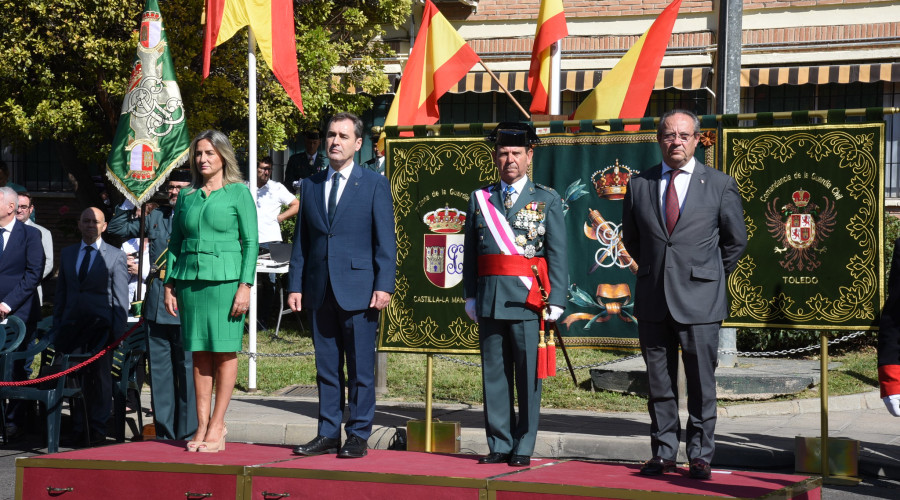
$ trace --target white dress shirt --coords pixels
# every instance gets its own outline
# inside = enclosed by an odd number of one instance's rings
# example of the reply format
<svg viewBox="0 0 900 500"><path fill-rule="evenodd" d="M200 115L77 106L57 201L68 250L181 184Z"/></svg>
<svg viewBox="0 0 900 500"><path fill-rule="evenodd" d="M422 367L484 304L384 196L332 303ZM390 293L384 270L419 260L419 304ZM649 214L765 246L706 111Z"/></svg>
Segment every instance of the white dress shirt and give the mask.
<svg viewBox="0 0 900 500"><path fill-rule="evenodd" d="M679 203L679 208L683 207L683 205L696 162L692 157L689 162L681 170L683 172L675 177L675 188ZM662 176L660 184L659 200L662 213L665 213L665 195L670 177L669 171L674 170L663 162L662 165Z"/></svg>
<svg viewBox="0 0 900 500"><path fill-rule="evenodd" d="M277 218L280 213L283 206L290 205L296 198L287 189L284 185L276 181L270 179L264 186L258 189L257 195L258 234L260 243L277 242L282 242L282 237L281 230Z"/></svg>
<svg viewBox="0 0 900 500"><path fill-rule="evenodd" d="M338 204L352 172L353 168L355 168L355 164L352 164L342 169L339 173L341 178L338 188L337 199L336 198L335 208ZM328 205L328 200L330 195L333 176L337 172L329 165L327 172L324 195L325 210L327 215Z"/></svg>

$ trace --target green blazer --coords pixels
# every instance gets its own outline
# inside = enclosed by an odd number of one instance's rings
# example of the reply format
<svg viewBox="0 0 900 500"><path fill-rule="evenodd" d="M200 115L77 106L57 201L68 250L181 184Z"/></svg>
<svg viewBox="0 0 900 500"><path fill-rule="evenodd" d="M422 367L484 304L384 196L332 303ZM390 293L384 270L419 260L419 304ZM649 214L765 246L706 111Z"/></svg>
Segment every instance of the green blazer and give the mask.
<svg viewBox="0 0 900 500"><path fill-rule="evenodd" d="M548 303L564 308L566 304L568 277L566 246L566 231L563 217L561 199L553 189L533 182L529 180L506 217L515 235L524 235L526 243L535 247L535 256L544 257L547 261L551 290ZM526 307L525 303L529 290L519 278L514 276L478 276L478 255L501 254L500 248L490 232L473 191L470 198L465 230L464 288L465 298L476 298L477 314L481 317L518 320L536 318L536 313ZM537 212L543 214L545 231L543 235L533 235L530 239L526 228L516 228L514 224L518 216L534 206L538 207ZM501 215L505 212L498 182L483 188L492 192L489 200L499 211Z"/></svg>
<svg viewBox="0 0 900 500"><path fill-rule="evenodd" d="M256 207L248 187L242 183L232 183L206 196L201 189L185 188L180 193L175 213L169 245L168 273L165 281L178 280L240 281L253 284L258 252L258 236Z"/></svg>

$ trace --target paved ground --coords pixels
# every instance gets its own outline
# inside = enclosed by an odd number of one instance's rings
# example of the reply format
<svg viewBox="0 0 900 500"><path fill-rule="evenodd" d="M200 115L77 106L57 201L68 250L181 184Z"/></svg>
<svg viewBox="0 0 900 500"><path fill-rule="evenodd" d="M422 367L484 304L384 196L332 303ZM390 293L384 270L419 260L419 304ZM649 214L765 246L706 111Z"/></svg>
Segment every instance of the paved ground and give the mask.
<svg viewBox="0 0 900 500"><path fill-rule="evenodd" d="M720 409L717 427L717 451L712 466L755 469L793 468L796 436L815 437L820 436L821 416L819 400L798 400L790 402L764 403L729 406ZM541 418L535 457L575 457L639 463L649 458L649 417L644 413L603 413L584 411L543 409ZM830 398L828 416L829 436L860 441L859 473L867 476L900 478L900 435L897 431L900 421L888 414L876 391L865 394ZM236 396L230 405L227 418L230 440L262 443L293 444L303 443L315 437L317 402L314 398L285 398ZM398 429L404 434L407 420L424 418L424 404L379 401L369 447L386 449L397 437ZM483 428L482 407L463 405L434 405L432 417L445 421L461 422L461 452L485 455L487 451Z"/></svg>

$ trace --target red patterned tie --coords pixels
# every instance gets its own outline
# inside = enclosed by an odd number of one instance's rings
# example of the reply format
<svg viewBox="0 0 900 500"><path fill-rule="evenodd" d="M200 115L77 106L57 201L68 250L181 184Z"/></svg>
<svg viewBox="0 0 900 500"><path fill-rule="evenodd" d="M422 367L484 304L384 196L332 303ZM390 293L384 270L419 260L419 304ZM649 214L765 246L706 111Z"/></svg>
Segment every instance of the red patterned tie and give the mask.
<svg viewBox="0 0 900 500"><path fill-rule="evenodd" d="M674 180L677 175L683 171L679 169L674 169L670 171L670 178L666 188L665 197L665 209L666 225L668 233L671 235L678 220L680 209L677 192L675 188Z"/></svg>

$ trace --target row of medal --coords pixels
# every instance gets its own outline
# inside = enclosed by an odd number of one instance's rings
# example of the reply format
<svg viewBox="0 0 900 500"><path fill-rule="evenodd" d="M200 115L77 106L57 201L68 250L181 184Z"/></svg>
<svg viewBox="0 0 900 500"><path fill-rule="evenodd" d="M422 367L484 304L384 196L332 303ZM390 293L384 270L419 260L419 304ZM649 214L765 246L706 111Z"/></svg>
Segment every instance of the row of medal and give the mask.
<svg viewBox="0 0 900 500"><path fill-rule="evenodd" d="M543 209L545 204L542 202L531 202L526 205L526 207L518 211L515 216L515 220L513 226L518 229L527 230L527 235L523 234L517 235L515 241L516 245L524 247L525 258L532 258L536 255L536 251L542 246L542 242L538 241L536 246L528 242L546 234L546 228L543 223L545 216Z"/></svg>

